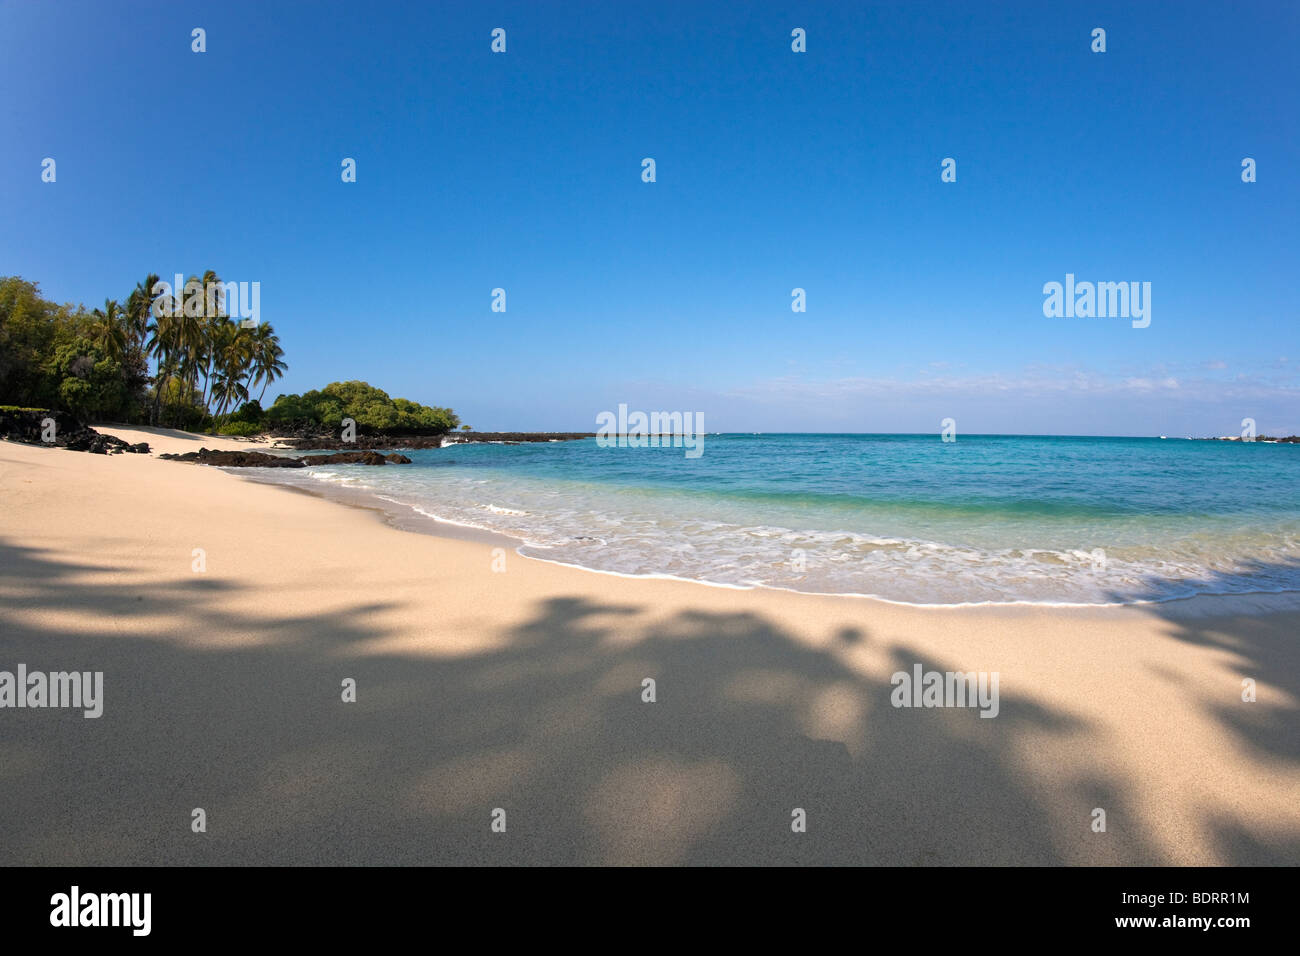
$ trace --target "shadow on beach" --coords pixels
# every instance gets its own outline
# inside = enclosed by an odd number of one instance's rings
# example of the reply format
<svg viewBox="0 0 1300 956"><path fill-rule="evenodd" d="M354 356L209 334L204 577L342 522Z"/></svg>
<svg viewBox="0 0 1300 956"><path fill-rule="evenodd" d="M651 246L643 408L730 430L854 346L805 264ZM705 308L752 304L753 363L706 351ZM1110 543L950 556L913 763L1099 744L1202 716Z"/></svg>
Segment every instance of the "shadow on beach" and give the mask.
<svg viewBox="0 0 1300 956"><path fill-rule="evenodd" d="M0 639L0 669L103 670L105 716L91 721L72 711L0 711L0 864L1138 864L1163 862L1126 817L1132 794L1102 767L1069 788L1071 805L1026 773L1026 741L1081 732L1080 721L1002 692L1000 717L982 720L976 710L909 710L889 707L889 682L867 680L839 660L834 649L871 644L870 632L844 628L825 648L811 649L753 613L681 613L649 629L613 624L636 609L559 596L537 603L534 616L494 651L445 658L361 651L361 644L386 636L370 624L377 604L319 616L281 616L253 599L235 615L215 604L240 598L237 587L212 576L129 586L80 582L81 573L98 571L0 541L0 586L6 596ZM1232 648L1294 692L1295 648L1246 629ZM1243 862L1294 861L1294 848L1261 847L1225 819L1222 839ZM175 615L206 641L181 643L161 628L146 637L116 633L118 622ZM1241 726L1242 738L1278 758L1295 760L1295 739L1286 726ZM24 611L94 610L99 630L32 626ZM1108 806L1114 839L1090 839L1087 816L1093 806ZM1209 624L1180 621L1183 641L1222 641ZM942 664L895 649L897 670ZM341 702L341 680L356 678L358 702ZM191 809L207 812L207 833L190 832ZM493 808L506 810L507 832L490 832ZM807 811L807 833L791 831L793 808ZM656 680L657 702L641 702L644 678ZM1215 717L1229 728L1246 719L1227 709Z"/></svg>
<svg viewBox="0 0 1300 956"><path fill-rule="evenodd" d="M1145 606L1148 612L1168 622L1167 636L1194 646L1219 650L1235 657L1234 670L1257 681L1257 704L1243 703L1238 695L1202 705L1216 724L1233 735L1237 747L1276 766L1300 771L1300 708L1291 702L1300 701L1300 633L1275 626L1269 619L1269 609L1290 603L1281 595L1248 592L1251 582L1274 580L1296 573L1300 563L1253 561L1234 570L1204 575L1189 584L1201 595L1223 595L1222 601L1240 612L1229 618L1204 612L1215 606L1206 598L1168 601ZM1271 844L1261 842L1235 821L1222 819L1213 824L1217 842L1231 865L1296 865L1300 860L1300 837ZM1169 583L1154 578L1139 599L1158 601L1168 591ZM1283 692L1280 701L1270 687Z"/></svg>

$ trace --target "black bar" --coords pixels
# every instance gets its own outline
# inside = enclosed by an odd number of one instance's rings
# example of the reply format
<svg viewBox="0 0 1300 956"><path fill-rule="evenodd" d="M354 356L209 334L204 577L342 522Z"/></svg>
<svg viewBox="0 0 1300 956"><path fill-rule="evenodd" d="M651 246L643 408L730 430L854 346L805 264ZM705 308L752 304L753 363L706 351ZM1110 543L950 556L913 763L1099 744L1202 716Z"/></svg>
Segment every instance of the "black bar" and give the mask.
<svg viewBox="0 0 1300 956"><path fill-rule="evenodd" d="M694 924L745 939L782 929L822 936L838 927L857 940L914 936L919 943L964 937L994 943L1060 939L1207 940L1226 946L1283 932L1294 921L1283 911L1293 896L1294 872L1286 869L1146 868L1139 869L1027 868L724 870L673 872L568 870L557 873L482 868L432 871L414 868L11 868L0 871L4 883L0 919L7 942L32 937L94 944L108 940L186 942L270 940L331 945L414 937L434 946L468 936L486 941L532 934L535 940L606 936L612 946ZM149 893L149 934L137 936L132 926L52 926L59 893L69 897L73 885L98 916L98 894ZM1177 920L1246 920L1248 925L1190 926ZM1154 925L1118 925L1125 919L1154 920Z"/></svg>

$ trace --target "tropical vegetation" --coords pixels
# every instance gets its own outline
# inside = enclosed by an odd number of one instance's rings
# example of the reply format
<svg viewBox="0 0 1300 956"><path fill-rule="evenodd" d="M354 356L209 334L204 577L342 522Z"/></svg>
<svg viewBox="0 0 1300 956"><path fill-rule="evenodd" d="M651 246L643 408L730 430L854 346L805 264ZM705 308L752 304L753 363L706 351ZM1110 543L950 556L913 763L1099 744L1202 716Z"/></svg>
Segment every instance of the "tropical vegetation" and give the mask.
<svg viewBox="0 0 1300 956"><path fill-rule="evenodd" d="M362 431L393 433L444 433L460 426L459 419L451 409L425 406L402 398L390 398L386 392L361 381L333 382L323 388L302 394L280 395L265 414L270 422L306 422L337 429L345 418L351 418Z"/></svg>
<svg viewBox="0 0 1300 956"><path fill-rule="evenodd" d="M112 420L192 427L219 427L259 389L258 399L287 369L279 339L269 322L247 329L226 314L224 302L217 295L212 311L191 308L155 309L158 276L150 274L121 301L109 299L93 310L52 303L41 296L38 284L15 277L0 277L0 400L25 405L63 409L85 420ZM211 270L186 282L186 290L198 290L221 281Z"/></svg>
<svg viewBox="0 0 1300 956"><path fill-rule="evenodd" d="M350 417L362 432L433 433L450 431L461 424L452 409L424 406L357 381L337 382L304 394L280 395L265 412L262 404L268 389L288 370L279 339L269 322L248 327L228 315L220 291L209 300L204 290L219 289L221 281L212 270L190 278L173 299L155 274L148 275L120 300L109 299L99 308L57 304L42 297L38 284L15 276L0 278L0 403L66 411L85 421L145 423L239 435L257 434L268 427L301 424L335 429Z"/></svg>

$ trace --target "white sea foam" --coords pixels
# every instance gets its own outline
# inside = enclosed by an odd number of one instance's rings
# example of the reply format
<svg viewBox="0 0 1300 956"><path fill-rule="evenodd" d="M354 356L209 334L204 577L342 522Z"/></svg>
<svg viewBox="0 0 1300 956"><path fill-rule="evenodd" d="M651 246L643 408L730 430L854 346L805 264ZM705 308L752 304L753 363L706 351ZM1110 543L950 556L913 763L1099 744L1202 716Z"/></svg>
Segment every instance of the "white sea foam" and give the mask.
<svg viewBox="0 0 1300 956"><path fill-rule="evenodd" d="M526 556L622 576L690 580L731 588L763 587L805 592L857 595L913 605L1045 604L1062 606L1119 604L1171 599L1202 593L1257 593L1295 590L1300 579L1300 523L1261 534L1257 531L1180 533L1172 524L1158 545L1149 541L1150 527L1108 527L1101 561L1099 543L1084 532L1075 542L1033 541L1063 534L1044 530L1030 519L986 525L944 520L929 527L949 537L868 533L833 526L834 513L802 512L771 506L648 494L638 490L493 476L492 501L482 501L482 475L443 469L384 469L364 474L384 503L440 522L500 534L522 541L518 551ZM361 488L360 475L343 469L310 473L325 486ZM753 521L763 510L782 520ZM824 527L786 526L795 519ZM294 481L292 474L276 473L277 480Z"/></svg>

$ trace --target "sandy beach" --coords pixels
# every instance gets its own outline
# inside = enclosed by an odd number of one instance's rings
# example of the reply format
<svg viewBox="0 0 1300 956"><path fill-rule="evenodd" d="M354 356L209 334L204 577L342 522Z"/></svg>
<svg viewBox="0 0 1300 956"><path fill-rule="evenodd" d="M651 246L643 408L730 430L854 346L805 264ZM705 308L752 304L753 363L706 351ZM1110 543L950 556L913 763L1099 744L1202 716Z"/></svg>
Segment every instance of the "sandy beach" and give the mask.
<svg viewBox="0 0 1300 956"><path fill-rule="evenodd" d="M56 709L0 710L0 864L1300 864L1300 609L1282 596L1209 598L1125 608L920 608L861 599L601 575L508 554L497 572L492 545L394 530L378 514L155 456L160 452L250 445L156 430L102 429L131 441L149 440L155 454L109 457L0 442L0 669L103 671L103 717ZM1000 712L987 720L976 709L892 707L892 673L924 669L999 674ZM206 811L206 833L191 831L193 809ZM806 810L807 832L791 830L794 809ZM1242 679L1255 680L1257 701L1242 701ZM356 702L343 702L344 679L356 680ZM506 832L491 829L495 808L505 809ZM644 679L654 679L655 702L642 701ZM1094 832L1094 809L1105 810L1106 832Z"/></svg>

